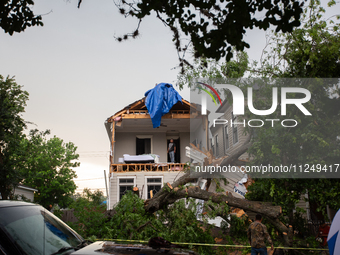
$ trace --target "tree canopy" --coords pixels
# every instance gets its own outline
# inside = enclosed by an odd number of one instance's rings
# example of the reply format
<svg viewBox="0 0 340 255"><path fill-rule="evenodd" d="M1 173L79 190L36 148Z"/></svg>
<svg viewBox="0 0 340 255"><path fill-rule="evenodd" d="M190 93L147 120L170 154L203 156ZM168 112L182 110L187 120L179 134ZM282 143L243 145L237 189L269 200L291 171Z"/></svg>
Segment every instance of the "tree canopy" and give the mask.
<svg viewBox="0 0 340 255"><path fill-rule="evenodd" d="M23 31L28 27L35 26L41 26L43 25L42 21L42 17L39 15L36 16L33 12L32 8L34 4L34 0L23 0L19 1L15 0L5 0L1 1L0 8L0 26L4 31L5 33L9 33L11 36L15 32L19 33Z"/></svg>
<svg viewBox="0 0 340 255"><path fill-rule="evenodd" d="M40 132L37 130L31 130L28 139L24 139L22 142L22 147L27 153L25 157L25 161L23 165L23 184L24 184L39 190L35 197L35 201L47 208L51 205L57 204L63 208L68 206L72 201L71 196L74 192L76 188L73 178L77 178L74 168L80 165L80 163L75 161L79 155L75 153L77 148L72 142L64 143L63 140L55 136L47 140L46 136L50 133L48 130L44 132Z"/></svg>
<svg viewBox="0 0 340 255"><path fill-rule="evenodd" d="M178 201L164 210L160 210L155 214L150 214L144 210L144 201L131 191L127 192L118 203L114 205L112 210L107 212L106 217L103 212L106 210L106 205L98 203L103 194L99 191L92 192L87 189L85 189L82 195L77 197L70 207L74 209L74 214L79 221L73 223L69 223L76 231L86 238L93 236L100 238L136 240L143 240L148 241L150 238L158 236L172 242L215 243L211 232L211 228L205 218L202 223L196 219L197 211L192 199ZM215 254L210 247L197 247L198 254ZM194 205L188 210L190 204Z"/></svg>
<svg viewBox="0 0 340 255"><path fill-rule="evenodd" d="M71 195L75 192L76 186L73 180L76 176L75 172L73 168L78 167L80 163L76 161L79 156L76 152L77 147L72 142L66 143L61 139L55 136L49 139L47 137L51 131L39 132L37 129L31 130L28 136L24 133L26 126L26 122L21 115L24 111L29 94L23 90L23 86L17 84L14 79L8 77L5 79L0 74L0 189L1 199L9 199L13 198L13 192L20 182L38 190L34 200L47 208L51 205L56 204L62 207L66 207L71 201Z"/></svg>
<svg viewBox="0 0 340 255"><path fill-rule="evenodd" d="M202 0L158 1L142 0L137 2L131 1L115 1L122 15L136 17L141 23L144 18L152 13L156 15L158 19L172 31L176 48L179 53L186 51L188 44L183 44L181 39L187 36L194 49L196 58L203 57L218 60L224 57L228 61L232 58L232 47L234 47L239 51L249 48L249 44L244 41L243 37L247 29L257 28L266 30L271 26L275 27L277 32L288 32L300 25L299 21L304 1L289 0L261 1L206 1ZM133 32L117 39L122 40L131 37L136 37L139 33L139 24L137 29ZM184 59L180 57L180 60L184 61Z"/></svg>
<svg viewBox="0 0 340 255"><path fill-rule="evenodd" d="M252 160L248 163L255 166L272 164L272 166L303 165L308 164L313 168L309 171L315 173L317 165L324 167L337 164L340 156L340 142L339 138L340 122L340 88L338 84L340 50L338 24L335 17L324 19L325 10L321 5L320 1L310 1L310 5L305 8L302 21L303 25L286 34L273 32L269 36L271 44L264 52L260 66L249 66L245 56L238 52L238 57L228 63L212 61L199 60L193 69L188 68L184 74L180 75L179 80L183 86L193 84L197 78L205 78L212 81L222 78L240 78L246 70L251 79L238 79L233 81L245 92L248 86L252 86L254 81L260 81L259 76L263 81L257 84L258 89L253 89L255 109L269 109L272 105L273 87L289 87L285 79L290 77L291 86L305 88L310 91L312 98L305 106L313 116L305 116L297 107L288 108L285 119L295 119L299 124L295 127L287 128L280 125L267 128L248 128L247 133L253 135L239 149L220 164L228 165L233 163L233 158L237 158L245 152L249 153ZM262 212L267 220L274 225L279 232L288 232L284 224L290 224L302 234L304 225L298 224L300 217L299 210L294 214L298 202L307 194L312 210L312 219L317 220L327 216L326 210L327 206L336 210L340 207L337 197L340 193L340 186L337 178L320 178L309 178L308 173L304 173L303 178L275 178L257 179L248 189L247 199L256 201L269 202L273 205L282 207L282 215L276 218L266 212ZM182 189L176 192L156 194L155 198L145 204L147 210L160 207L164 204L174 201L184 195ZM227 201L229 205L237 207L232 200L223 194L210 194L189 188L185 195L201 199L205 199L210 196L217 201ZM245 115L245 119L283 119L279 110L268 116L255 115L248 111ZM299 94L290 93L289 98L299 98ZM285 244L292 245L292 239L287 239ZM243 209L249 209L247 204L239 205ZM183 179L181 185L190 181L187 175L187 180ZM177 183L173 183L172 187L178 187ZM336 3L330 0L330 6ZM250 210L255 211L255 205ZM334 79L320 79L325 77ZM232 99L227 95L228 100ZM224 204L220 204L217 209Z"/></svg>
<svg viewBox="0 0 340 255"><path fill-rule="evenodd" d="M158 1L145 0L135 1L116 0L115 4L122 15L136 18L137 26L135 30L117 38L120 41L138 37L140 25L145 18L153 13L160 21L172 31L173 35L173 40L178 53L181 65L188 62L184 59L185 52L189 45L193 46L196 58L201 57L216 59L224 58L228 61L232 56L232 46L239 50L249 48L249 44L243 39L247 29L259 28L265 30L271 26L275 27L276 31L288 32L300 25L300 17L305 0L269 0L247 1L225 0L215 1L196 0ZM34 4L33 0L16 1L12 0L7 0L2 2L0 9L0 25L3 30L11 35L15 32L23 32L27 27L34 26L42 26L42 16L34 14L32 8ZM78 0L78 7L81 6L82 0ZM189 43L183 43L184 40Z"/></svg>
<svg viewBox="0 0 340 255"><path fill-rule="evenodd" d="M255 69L260 76L300 78L314 78L318 77L327 78L333 78L338 77L340 72L339 53L340 38L339 23L340 14L325 18L326 10L321 4L321 1L315 0L311 0L308 6L305 8L301 18L302 26L293 29L291 33L269 33L267 45L263 52L263 56L260 62L259 69ZM328 1L328 7L333 7L337 3L333 0Z"/></svg>
<svg viewBox="0 0 340 255"><path fill-rule="evenodd" d="M299 124L293 128L284 128L279 125L274 128L266 129L258 129L252 146L249 151L255 157L251 164L255 165L269 163L278 165L283 164L304 165L306 164L323 167L338 163L340 152L339 132L340 128L340 88L338 84L340 50L340 43L339 24L334 17L326 19L324 17L325 10L321 5L320 1L311 1L303 16L303 27L294 29L291 33L284 34L273 34L270 40L270 49L265 53L260 68L256 69L256 75L280 78L295 78L299 85L307 89L312 93L312 98L306 106L313 116L305 116L298 109L287 111L285 118L298 120ZM293 180L277 179L258 180L250 189L255 192L250 193L249 198L266 201L271 201L277 204L283 205L287 213L291 212L301 195L307 192L309 203L317 205L316 210L327 217L326 209L327 205L334 209L340 208L340 203L335 198L340 192L338 179L326 178L320 179L297 179ZM267 87L259 92L266 98L271 98L271 88ZM268 110L270 102L257 100L258 106ZM327 79L301 80L297 78L335 78ZM293 222L293 215L290 215L290 221ZM268 116L274 119L280 116ZM336 3L329 1L330 6ZM304 178L309 178L307 172ZM313 214L314 220L318 217Z"/></svg>
<svg viewBox="0 0 340 255"><path fill-rule="evenodd" d="M26 126L25 122L21 115L24 111L28 97L28 92L24 91L21 86L16 83L14 78L9 77L5 78L0 75L0 192L3 199L5 199L11 195L12 188L20 182L22 177L20 170L21 161L21 157L24 153L24 152L19 145L24 136L22 132Z"/></svg>

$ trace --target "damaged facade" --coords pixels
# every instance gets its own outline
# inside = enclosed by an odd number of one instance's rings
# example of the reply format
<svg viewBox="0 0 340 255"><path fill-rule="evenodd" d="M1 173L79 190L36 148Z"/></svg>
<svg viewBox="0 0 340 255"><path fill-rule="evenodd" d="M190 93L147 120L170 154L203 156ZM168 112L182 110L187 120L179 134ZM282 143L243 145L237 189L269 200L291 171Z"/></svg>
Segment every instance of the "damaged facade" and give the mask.
<svg viewBox="0 0 340 255"><path fill-rule="evenodd" d="M148 199L160 190L165 182L171 183L182 175L185 167L186 163L190 162L190 158L186 156L186 148L190 143L190 116L194 115L196 108L187 101L183 99L174 104L168 112L161 117L160 124L155 129L146 105L147 96L128 105L107 119L105 123L106 128L110 141L110 150L109 199L108 208L112 209L113 205L119 201L126 191L137 187L139 194L142 199ZM203 139L198 142L206 148L208 139L208 125L207 118L205 116L197 122L197 132L204 133ZM171 164L167 149L171 138L176 145L175 162Z"/></svg>
<svg viewBox="0 0 340 255"><path fill-rule="evenodd" d="M211 134L210 143L212 152L215 158L220 158L227 157L231 155L250 138L250 132L246 133L244 125L241 124L243 120L234 115L232 107L225 99L223 103L215 112L221 114L218 119L229 120L233 120L234 123L241 123L237 125L231 125L230 122L216 125L211 124L210 127ZM247 191L248 186L252 184L253 181L246 175L242 175L241 173L237 173L230 175L229 173L226 184L222 181L217 183L212 181L208 191L214 191L219 188L221 188L228 192L233 192L232 194L243 198ZM303 194L300 200L296 205L296 209L299 208L304 210L302 217L308 221L313 221L313 213L310 205L308 201L308 194ZM239 167L242 169L251 158L247 153L245 153L239 157ZM250 218L255 217L255 214L247 212ZM330 214L327 208L327 213Z"/></svg>

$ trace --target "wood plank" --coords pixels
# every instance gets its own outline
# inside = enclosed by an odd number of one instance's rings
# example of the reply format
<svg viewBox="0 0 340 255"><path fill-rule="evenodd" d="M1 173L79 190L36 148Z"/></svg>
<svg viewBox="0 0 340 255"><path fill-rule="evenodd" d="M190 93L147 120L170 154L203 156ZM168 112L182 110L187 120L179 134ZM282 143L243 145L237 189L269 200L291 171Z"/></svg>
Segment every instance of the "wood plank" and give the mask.
<svg viewBox="0 0 340 255"><path fill-rule="evenodd" d="M111 164L114 163L114 155L115 149L114 151L115 143L115 126L116 124L114 120L112 123L112 134L111 141L112 159Z"/></svg>
<svg viewBox="0 0 340 255"><path fill-rule="evenodd" d="M123 114L122 116L123 120L126 119L150 119L150 115L146 115L134 114Z"/></svg>
<svg viewBox="0 0 340 255"><path fill-rule="evenodd" d="M191 117L189 113L180 114L180 113L173 114L169 114L169 113L161 117L164 119L190 119L190 117ZM148 114L122 114L123 121L125 119L150 119L150 115Z"/></svg>
<svg viewBox="0 0 340 255"><path fill-rule="evenodd" d="M120 111L119 112L112 116L108 119L108 122L114 122L114 120L115 118L120 116L125 113L126 113L126 111L128 110L124 109Z"/></svg>
<svg viewBox="0 0 340 255"><path fill-rule="evenodd" d="M163 116L162 117L162 118L167 119L190 119L190 117L191 117L189 113L183 114L168 114L170 113L167 114Z"/></svg>
<svg viewBox="0 0 340 255"><path fill-rule="evenodd" d="M111 172L127 172L131 171L133 172L148 171L146 172L155 171L180 171L184 170L185 164L186 163L169 163L165 165L161 164L153 163L150 163L146 164L111 164L110 171Z"/></svg>

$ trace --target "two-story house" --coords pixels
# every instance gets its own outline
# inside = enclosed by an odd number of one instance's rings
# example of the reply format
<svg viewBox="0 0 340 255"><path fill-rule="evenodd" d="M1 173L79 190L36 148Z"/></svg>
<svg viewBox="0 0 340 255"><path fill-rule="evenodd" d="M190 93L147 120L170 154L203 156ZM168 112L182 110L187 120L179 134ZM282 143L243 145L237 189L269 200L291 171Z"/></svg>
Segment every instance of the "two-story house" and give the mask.
<svg viewBox="0 0 340 255"><path fill-rule="evenodd" d="M171 183L182 175L186 165L191 160L186 155L186 148L190 143L190 126L194 125L197 133L206 133L198 143L206 148L208 135L208 122L206 116L195 119L198 114L196 106L183 99L174 104L165 115L161 117L160 125L154 129L151 117L146 105L147 96L126 106L108 118L105 123L110 142L110 151L109 198L108 208L111 209L122 197L127 190L137 189L141 198L146 199L151 197L161 189L164 183ZM175 162L171 163L167 152L169 143L172 138L176 147Z"/></svg>

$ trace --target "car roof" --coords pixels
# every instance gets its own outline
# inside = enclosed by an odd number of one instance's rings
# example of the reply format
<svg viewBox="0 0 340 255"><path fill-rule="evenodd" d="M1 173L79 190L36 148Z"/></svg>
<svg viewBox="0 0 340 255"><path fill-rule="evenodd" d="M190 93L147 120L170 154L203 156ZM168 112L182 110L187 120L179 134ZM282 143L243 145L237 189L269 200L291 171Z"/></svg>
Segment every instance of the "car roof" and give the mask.
<svg viewBox="0 0 340 255"><path fill-rule="evenodd" d="M19 206L38 206L37 204L25 202L24 201L20 201L4 200L0 200L0 208L8 207Z"/></svg>

